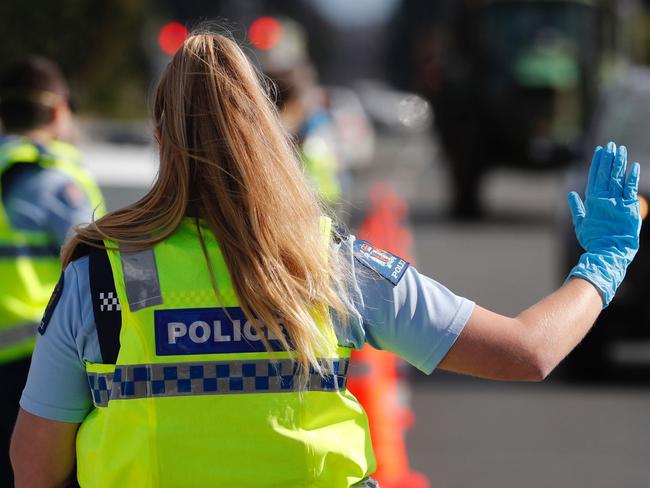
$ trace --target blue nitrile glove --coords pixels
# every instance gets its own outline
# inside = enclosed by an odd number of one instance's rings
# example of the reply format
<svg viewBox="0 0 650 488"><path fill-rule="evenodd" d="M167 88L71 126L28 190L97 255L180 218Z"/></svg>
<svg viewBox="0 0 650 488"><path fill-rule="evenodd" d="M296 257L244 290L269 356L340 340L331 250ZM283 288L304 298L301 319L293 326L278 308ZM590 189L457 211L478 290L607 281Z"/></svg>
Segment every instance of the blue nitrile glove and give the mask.
<svg viewBox="0 0 650 488"><path fill-rule="evenodd" d="M637 192L640 168L639 163L635 163L631 166L629 174L626 179L627 150L624 145L616 149L615 143L611 142L604 149L600 146L596 148L589 173L584 205L577 192L569 193L568 200L578 241L586 252L581 256L577 265L570 271L568 279L572 277L582 278L592 283L600 292L604 303L603 308L607 307L624 277L627 268L638 250L641 221Z"/></svg>

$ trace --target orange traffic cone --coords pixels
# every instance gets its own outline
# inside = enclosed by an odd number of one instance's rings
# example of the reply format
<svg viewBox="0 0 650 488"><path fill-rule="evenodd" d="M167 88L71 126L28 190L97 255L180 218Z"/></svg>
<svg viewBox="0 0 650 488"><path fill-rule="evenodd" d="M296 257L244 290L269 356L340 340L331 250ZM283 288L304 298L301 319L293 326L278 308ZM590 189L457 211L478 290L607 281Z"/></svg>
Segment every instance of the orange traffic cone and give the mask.
<svg viewBox="0 0 650 488"><path fill-rule="evenodd" d="M412 252L413 238L411 232L405 227L403 222L408 212L408 205L388 183L377 183L370 189L371 210L359 229L358 237L368 241L374 245L401 257L410 263L414 263Z"/></svg>
<svg viewBox="0 0 650 488"><path fill-rule="evenodd" d="M403 394L406 386L399 373L401 360L393 354L375 349L367 345L362 350L353 352L350 372L348 378L348 387L363 406L369 417L370 431L377 462L377 470L373 475L382 488L430 488L429 480L422 474L410 470L405 442L405 431L413 425L414 415L408 406L403 404ZM408 229L404 227L403 220L407 214L407 205L389 184L377 184L371 190L371 211L359 230L358 237L399 256L412 263L412 236Z"/></svg>

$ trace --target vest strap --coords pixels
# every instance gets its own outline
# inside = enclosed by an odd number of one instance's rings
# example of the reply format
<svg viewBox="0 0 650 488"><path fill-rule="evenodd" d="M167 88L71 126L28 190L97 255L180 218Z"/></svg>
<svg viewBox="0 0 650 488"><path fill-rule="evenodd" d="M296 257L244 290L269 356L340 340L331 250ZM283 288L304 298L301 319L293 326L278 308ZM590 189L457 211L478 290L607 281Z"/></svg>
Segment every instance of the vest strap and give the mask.
<svg viewBox="0 0 650 488"><path fill-rule="evenodd" d="M132 313L148 307L160 305L163 303L157 267L153 248L142 251L134 252L128 252L128 246L120 245L120 254L129 308Z"/></svg>
<svg viewBox="0 0 650 488"><path fill-rule="evenodd" d="M94 315L99 345L103 363L112 364L116 363L120 347L119 338L122 324L121 315L121 306L118 299L111 267L106 251L102 249L92 249L88 252L89 262L89 278Z"/></svg>
<svg viewBox="0 0 650 488"><path fill-rule="evenodd" d="M163 397L263 393L294 393L302 390L297 382L297 364L291 359L260 359L256 360L240 360L129 365L116 365L114 372L87 372L94 403L96 407L107 407L108 401ZM349 358L337 358L333 359L319 359L320 363L329 367L331 373L321 377L316 371L311 371L304 390L309 391L336 392L345 390L349 365Z"/></svg>
<svg viewBox="0 0 650 488"><path fill-rule="evenodd" d="M25 257L25 256L37 258L43 257L52 258L58 258L59 254L59 250L55 247L51 245L17 245L13 244L5 245L0 244L0 258L10 258Z"/></svg>

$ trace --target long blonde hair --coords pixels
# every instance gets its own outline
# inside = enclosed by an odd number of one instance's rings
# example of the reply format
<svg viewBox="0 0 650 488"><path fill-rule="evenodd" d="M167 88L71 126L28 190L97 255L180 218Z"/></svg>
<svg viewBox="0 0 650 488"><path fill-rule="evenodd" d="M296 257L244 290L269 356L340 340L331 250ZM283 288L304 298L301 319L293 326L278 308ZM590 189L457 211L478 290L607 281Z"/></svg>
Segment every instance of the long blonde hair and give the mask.
<svg viewBox="0 0 650 488"><path fill-rule="evenodd" d="M347 311L346 301L342 294L345 289L346 264L333 253L324 253L319 221L323 210L304 175L295 150L280 124L276 111L260 78L246 56L234 41L221 34L195 32L186 39L165 70L155 92L153 115L160 143L160 166L158 176L150 191L138 202L109 214L86 227L77 229L77 234L62 252L64 266L74 257L78 243L94 245L104 239L129 244L130 248L148 248L173 233L187 213L188 207L207 224L216 237L228 266L241 308L256 327L259 319L295 356L304 377L311 367L322 373L318 357L332 352L313 312L323 306L332 308L345 318ZM207 252L201 239L208 266Z"/></svg>

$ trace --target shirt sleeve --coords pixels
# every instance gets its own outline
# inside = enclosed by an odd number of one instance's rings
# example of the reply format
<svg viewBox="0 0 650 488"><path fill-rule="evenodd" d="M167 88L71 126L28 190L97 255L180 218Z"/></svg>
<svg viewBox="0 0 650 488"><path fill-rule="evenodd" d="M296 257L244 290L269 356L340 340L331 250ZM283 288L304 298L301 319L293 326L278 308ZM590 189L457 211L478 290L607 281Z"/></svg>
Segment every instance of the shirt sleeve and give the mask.
<svg viewBox="0 0 650 488"><path fill-rule="evenodd" d="M5 199L8 214L12 224L18 228L26 230L44 230L51 234L58 245L62 245L69 233L76 225L92 222L93 209L85 193L69 175L54 169L45 169L35 165L30 165L21 169L7 189Z"/></svg>
<svg viewBox="0 0 650 488"><path fill-rule="evenodd" d="M53 311L46 329L43 335L39 335L33 355L27 382L22 394L20 404L23 409L34 415L52 420L80 423L92 409L93 405L85 369L84 360L100 362L101 358L90 297L90 291L88 273L88 258L84 257L70 264L64 272L63 289L61 296Z"/></svg>
<svg viewBox="0 0 650 488"><path fill-rule="evenodd" d="M474 308L474 302L456 295L441 284L431 278L421 274L414 268L409 266L396 284L378 274L358 260L353 258L355 279L360 295L356 301L358 310L361 316L366 342L379 349L391 351L422 371L429 375L449 351L465 326ZM350 238L349 246L353 246L353 238Z"/></svg>

